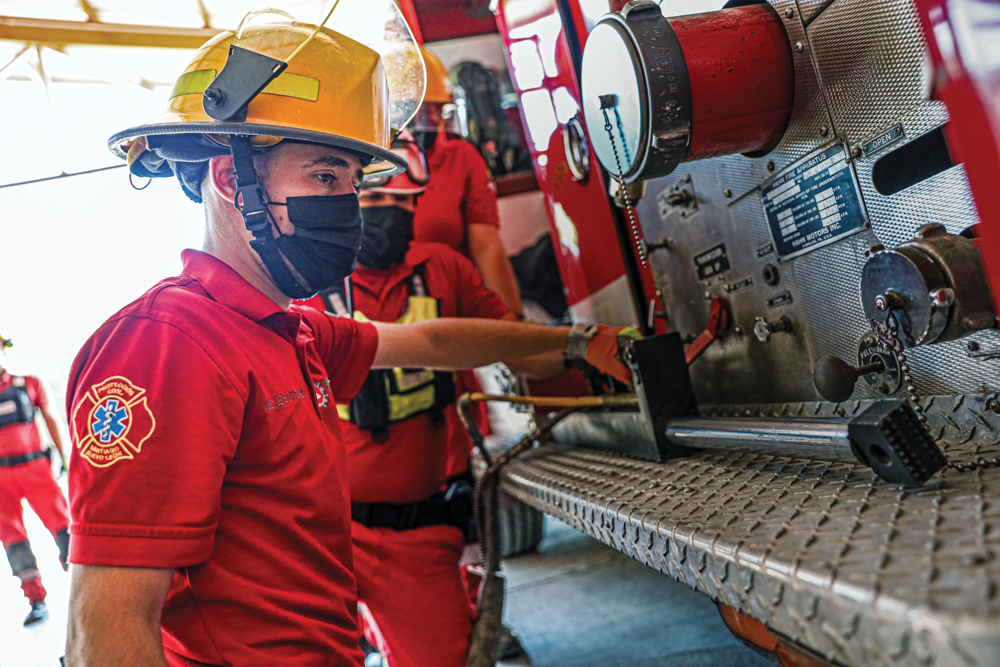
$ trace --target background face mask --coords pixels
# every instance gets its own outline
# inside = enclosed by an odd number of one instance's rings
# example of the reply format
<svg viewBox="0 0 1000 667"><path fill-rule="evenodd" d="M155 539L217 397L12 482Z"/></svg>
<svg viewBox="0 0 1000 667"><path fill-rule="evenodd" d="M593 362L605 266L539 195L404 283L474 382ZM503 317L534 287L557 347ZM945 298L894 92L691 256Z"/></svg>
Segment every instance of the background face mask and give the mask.
<svg viewBox="0 0 1000 667"><path fill-rule="evenodd" d="M414 213L397 206L387 206L383 207L371 207L361 210L364 223L361 238L361 248L357 257L358 261L367 267L379 270L385 270L403 262L406 254L414 237L413 228Z"/></svg>

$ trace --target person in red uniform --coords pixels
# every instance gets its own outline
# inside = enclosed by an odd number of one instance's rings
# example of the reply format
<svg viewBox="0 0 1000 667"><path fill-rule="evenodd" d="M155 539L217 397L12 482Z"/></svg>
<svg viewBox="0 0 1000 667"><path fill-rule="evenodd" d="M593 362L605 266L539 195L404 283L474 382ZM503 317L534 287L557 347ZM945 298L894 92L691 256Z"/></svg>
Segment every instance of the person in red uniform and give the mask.
<svg viewBox="0 0 1000 667"><path fill-rule="evenodd" d="M22 591L30 603L31 609L24 621L25 627L44 620L48 617L45 588L23 524L22 499L26 500L56 540L62 565L67 568L70 517L66 500L54 477L48 452L43 449L35 418L36 411L41 414L65 468L62 439L58 424L49 407L46 395L38 379L31 376L14 376L6 370L0 355L0 537L14 576L20 579ZM12 345L11 340L0 337L0 349L4 354Z"/></svg>
<svg viewBox="0 0 1000 667"><path fill-rule="evenodd" d="M480 273L486 286L498 294L510 310L518 317L522 316L520 296L515 276L498 232L500 223L498 214L496 188L485 162L474 146L456 135L454 103L451 81L442 63L432 52L422 47L427 73L427 89L423 103L413 123L412 132L425 149L431 178L416 208L414 223L415 241L423 243L442 243L465 255Z"/></svg>
<svg viewBox="0 0 1000 667"><path fill-rule="evenodd" d="M365 619L378 630L369 634L391 667L464 666L471 628L470 608L459 565L466 543L474 538L471 494L474 483L469 467L469 442L456 411L455 374L422 369L373 370L357 398L340 406L351 490L355 571ZM449 317L478 318L518 321L497 294L485 288L482 278L468 259L443 244L413 242L413 216L426 181L420 147L405 137L393 144L409 156L410 169L383 186L363 186L360 196L364 225L358 265L347 284L338 286L312 301L319 307L367 321L410 322ZM534 375L552 376L565 370L565 357L557 354L511 363L516 368Z"/></svg>
<svg viewBox="0 0 1000 667"><path fill-rule="evenodd" d="M236 47L232 30L210 39L175 85L168 117L116 134L110 142L137 176L176 176L187 194L204 205L206 229L203 251L185 250L182 274L162 281L105 322L80 350L70 373L67 396L74 447L70 478L72 583L66 662L68 666L360 665L346 455L336 404L356 396L372 367L460 368L563 350L578 358L617 332L613 329L586 332L495 321L446 319L410 324L366 323L291 304L338 283L353 270L362 230L356 191L364 170L406 164L389 149L389 90L378 53L329 29L284 21L245 26ZM622 364L605 354L597 364L623 374Z"/></svg>

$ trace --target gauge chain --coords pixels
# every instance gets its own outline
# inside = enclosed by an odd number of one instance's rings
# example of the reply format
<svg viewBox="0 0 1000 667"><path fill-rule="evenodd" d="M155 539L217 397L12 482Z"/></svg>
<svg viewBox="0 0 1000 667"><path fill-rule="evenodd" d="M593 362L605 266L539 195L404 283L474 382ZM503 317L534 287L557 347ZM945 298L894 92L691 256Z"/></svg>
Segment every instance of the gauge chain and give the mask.
<svg viewBox="0 0 1000 667"><path fill-rule="evenodd" d="M881 350L895 353L900 365L900 370L903 374L904 388L911 405L926 429L930 432L930 428L922 405L920 404L907 354L897 335L898 324L890 306L885 322L881 323L876 320L869 320L878 340L878 346ZM948 460L946 468L962 473L993 467L1000 467L1000 457L995 457L989 460L978 456L975 461L970 463Z"/></svg>
<svg viewBox="0 0 1000 667"><path fill-rule="evenodd" d="M622 194L634 241L640 259L644 268L648 267L646 253L643 246L638 224L635 214L634 207L624 181L623 171L614 135L614 129L606 109L602 109L605 122L604 129L608 134L618 172L617 181ZM627 147L623 144L623 150L627 151ZM619 116L619 128L621 127Z"/></svg>
<svg viewBox="0 0 1000 667"><path fill-rule="evenodd" d="M623 144L622 149L625 155L625 162L631 165L632 161L628 147L628 143L625 138L623 124L617 106L614 110L619 137L621 138Z"/></svg>

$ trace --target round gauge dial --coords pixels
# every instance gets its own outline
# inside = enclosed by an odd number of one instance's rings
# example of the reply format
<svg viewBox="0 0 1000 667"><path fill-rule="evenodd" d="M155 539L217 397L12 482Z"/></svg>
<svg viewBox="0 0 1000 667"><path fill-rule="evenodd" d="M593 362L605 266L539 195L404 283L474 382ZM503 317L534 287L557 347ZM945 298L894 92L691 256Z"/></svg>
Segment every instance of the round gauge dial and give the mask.
<svg viewBox="0 0 1000 667"><path fill-rule="evenodd" d="M601 164L615 177L622 176L629 182L640 170L646 151L648 118L646 85L643 66L629 31L617 17L609 16L602 20L593 30L588 38L582 63L582 104L586 123L595 153ZM602 99L613 99L614 105L602 110ZM606 127L610 121L610 136Z"/></svg>

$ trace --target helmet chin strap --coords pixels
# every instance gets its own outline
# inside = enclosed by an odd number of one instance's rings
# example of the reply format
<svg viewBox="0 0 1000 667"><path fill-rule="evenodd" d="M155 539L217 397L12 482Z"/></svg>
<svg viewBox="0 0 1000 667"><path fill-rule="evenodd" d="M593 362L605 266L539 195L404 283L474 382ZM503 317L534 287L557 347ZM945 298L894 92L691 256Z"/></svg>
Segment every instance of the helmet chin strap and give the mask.
<svg viewBox="0 0 1000 667"><path fill-rule="evenodd" d="M241 135L230 135L229 145L232 156L237 187L233 203L242 215L246 227L255 237L250 243L251 248L258 253L279 289L290 298L307 298L314 293L300 284L291 273L282 258L275 244L272 226L272 218L268 208L269 197L266 191L259 183L252 156L252 149L249 136Z"/></svg>

